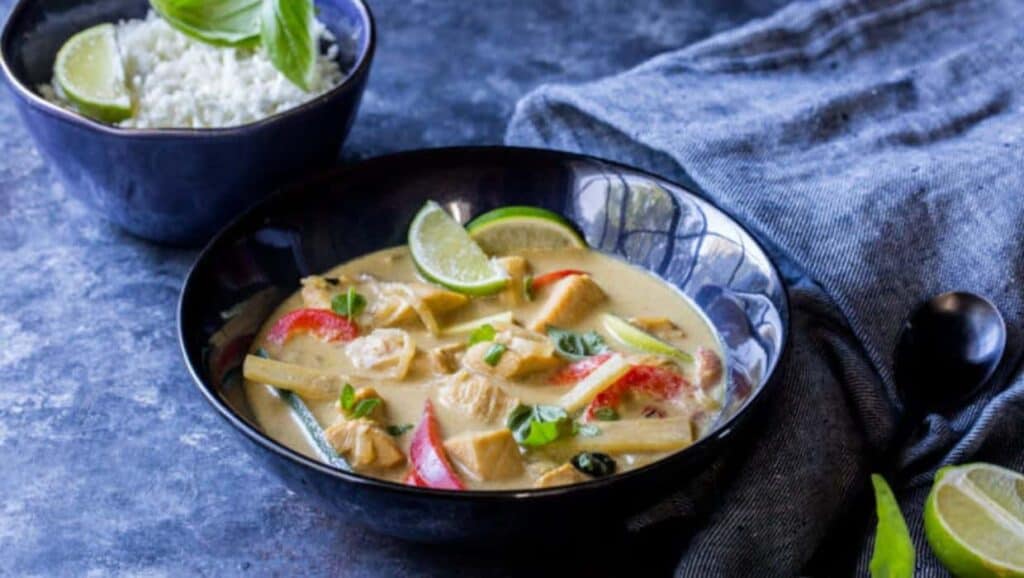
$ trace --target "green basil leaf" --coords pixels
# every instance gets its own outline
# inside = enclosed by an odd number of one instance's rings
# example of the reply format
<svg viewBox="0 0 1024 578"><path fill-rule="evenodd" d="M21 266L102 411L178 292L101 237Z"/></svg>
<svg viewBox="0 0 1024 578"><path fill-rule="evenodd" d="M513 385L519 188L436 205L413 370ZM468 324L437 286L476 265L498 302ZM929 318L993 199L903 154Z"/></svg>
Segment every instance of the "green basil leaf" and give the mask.
<svg viewBox="0 0 1024 578"><path fill-rule="evenodd" d="M519 405L509 416L507 424L517 442L522 445L531 447L542 446L564 437L570 437L577 431L577 427L563 408L556 406L539 405L534 407Z"/></svg>
<svg viewBox="0 0 1024 578"><path fill-rule="evenodd" d="M496 335L496 329L490 324L484 324L478 327L470 334L468 343L471 345L482 342L493 341Z"/></svg>
<svg viewBox="0 0 1024 578"><path fill-rule="evenodd" d="M355 404L352 414L353 419L357 419L369 415L381 402L380 398L373 397L361 400Z"/></svg>
<svg viewBox="0 0 1024 578"><path fill-rule="evenodd" d="M354 287L349 287L346 292L333 296L331 303L331 308L334 313L351 318L355 318L365 309L367 302L365 298L360 294L356 292Z"/></svg>
<svg viewBox="0 0 1024 578"><path fill-rule="evenodd" d="M260 33L262 44L274 66L295 84L304 90L309 90L315 71L317 51L316 39L314 33L314 12L312 0L263 0Z"/></svg>
<svg viewBox="0 0 1024 578"><path fill-rule="evenodd" d="M237 45L254 46L260 39L260 10L263 0L150 0L151 6L174 28L187 35L203 42L218 45Z"/></svg>
<svg viewBox="0 0 1024 578"><path fill-rule="evenodd" d="M506 345L499 343L494 343L484 355L483 360L490 366L496 366L507 349Z"/></svg>
<svg viewBox="0 0 1024 578"><path fill-rule="evenodd" d="M396 425L389 425L387 428L387 432L392 436L396 437L400 436L414 428L413 424L406 423L408 424Z"/></svg>
<svg viewBox="0 0 1024 578"><path fill-rule="evenodd" d="M872 474L871 478L874 488L878 521L874 549L869 568L872 578L913 578L915 566L915 552L908 529L894 494L884 478L877 474Z"/></svg>
<svg viewBox="0 0 1024 578"><path fill-rule="evenodd" d="M615 460L606 454L597 452L581 452L573 457L570 462L577 470L585 474L595 477L601 477L613 474L616 469L616 464Z"/></svg>
<svg viewBox="0 0 1024 578"><path fill-rule="evenodd" d="M558 354L565 358L574 361L606 352L610 350L600 335L594 331L580 333L551 326L547 326L547 333L554 345Z"/></svg>
<svg viewBox="0 0 1024 578"><path fill-rule="evenodd" d="M619 414L611 407L602 407L597 409L594 413L595 418L601 421L615 421L620 418Z"/></svg>
<svg viewBox="0 0 1024 578"><path fill-rule="evenodd" d="M346 383L343 387L340 396L339 402L343 411L347 413L351 410L355 402L355 390L351 384Z"/></svg>

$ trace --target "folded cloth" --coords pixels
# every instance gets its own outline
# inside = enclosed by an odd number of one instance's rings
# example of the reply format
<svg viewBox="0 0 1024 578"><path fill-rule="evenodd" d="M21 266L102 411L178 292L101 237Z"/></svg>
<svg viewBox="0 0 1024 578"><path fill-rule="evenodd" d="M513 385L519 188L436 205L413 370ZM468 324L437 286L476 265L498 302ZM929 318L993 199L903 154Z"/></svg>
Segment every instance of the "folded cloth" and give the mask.
<svg viewBox="0 0 1024 578"><path fill-rule="evenodd" d="M724 476L709 476L707 497L715 507L692 538L680 541L679 576L866 575L874 532L841 533L851 510L866 509L867 474L894 433L900 413L890 362L901 320L919 300L943 291L962 288L988 296L1001 308L1011 332L1005 360L987 391L967 407L947 415L928 415L900 458L904 481L895 488L918 549L918 576L947 576L924 543L922 509L936 466L979 460L1024 470L1024 376L1020 370L1024 264L1024 2L971 0L828 0L793 4L772 17L661 56L620 75L577 86L544 85L520 101L508 129L506 142L585 152L636 165L691 183L754 231L786 267L793 308L792 347L764 429ZM677 495L639 521L641 527L693 513L695 500ZM842 567L842 557L814 556L826 536L843 535L856 554Z"/></svg>

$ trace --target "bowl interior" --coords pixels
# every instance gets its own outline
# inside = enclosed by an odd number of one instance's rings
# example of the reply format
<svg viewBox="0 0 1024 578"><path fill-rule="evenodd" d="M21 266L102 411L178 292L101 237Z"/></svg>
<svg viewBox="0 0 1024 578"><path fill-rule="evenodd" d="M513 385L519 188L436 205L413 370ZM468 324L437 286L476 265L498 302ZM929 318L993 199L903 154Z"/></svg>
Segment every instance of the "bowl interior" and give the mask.
<svg viewBox="0 0 1024 578"><path fill-rule="evenodd" d="M5 26L0 52L11 76L22 88L35 94L37 85L51 82L53 64L59 49L70 36L95 24L145 17L149 9L149 1L143 0L20 0L12 11ZM319 18L336 38L341 68L348 74L367 56L371 43L370 14L358 0L317 0L316 5Z"/></svg>
<svg viewBox="0 0 1024 578"><path fill-rule="evenodd" d="M179 322L184 354L205 394L226 416L237 415L248 421L247 433L266 445L282 449L258 431L241 390L238 365L265 316L285 297L297 289L299 279L373 250L404 244L407 225L426 199L435 199L463 221L493 208L511 204L537 205L562 213L579 225L591 246L648 269L683 290L704 312L722 339L728 366L727 397L723 413L709 437L723 434L735 416L762 392L780 357L787 337L788 313L785 291L775 269L757 242L727 215L681 187L641 172L587 157L530 149L479 148L430 150L379 158L329 173L275 195L224 230L201 255L183 289Z"/></svg>

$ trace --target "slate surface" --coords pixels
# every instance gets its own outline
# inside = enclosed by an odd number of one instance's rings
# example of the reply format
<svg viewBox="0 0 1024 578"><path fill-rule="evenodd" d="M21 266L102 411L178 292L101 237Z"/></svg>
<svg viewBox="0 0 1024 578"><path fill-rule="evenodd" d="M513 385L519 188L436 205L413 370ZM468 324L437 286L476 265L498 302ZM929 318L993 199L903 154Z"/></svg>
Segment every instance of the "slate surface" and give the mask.
<svg viewBox="0 0 1024 578"><path fill-rule="evenodd" d="M174 313L180 283L196 251L156 247L123 234L68 196L28 140L6 92L0 103L0 365L0 576L425 576L460 575L542 575L544 566L530 556L473 552L412 545L370 534L313 509L246 458L236 437L195 392L177 351ZM379 0L373 3L381 40L362 110L341 162L401 150L429 146L500 143L515 100L540 82L585 80L630 67L663 50L767 14L783 2L673 0L552 2L548 1ZM7 15L11 1L1 0L0 13Z"/></svg>

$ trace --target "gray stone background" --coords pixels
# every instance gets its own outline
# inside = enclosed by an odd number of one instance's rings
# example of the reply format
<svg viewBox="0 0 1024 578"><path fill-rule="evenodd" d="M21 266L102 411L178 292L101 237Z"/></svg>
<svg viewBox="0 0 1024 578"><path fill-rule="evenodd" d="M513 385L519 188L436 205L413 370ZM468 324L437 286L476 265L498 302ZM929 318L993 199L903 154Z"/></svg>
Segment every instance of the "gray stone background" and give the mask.
<svg viewBox="0 0 1024 578"><path fill-rule="evenodd" d="M681 538L645 539L608 551L576 552L549 566L550 554L474 552L408 544L372 534L316 510L247 459L236 437L193 389L176 344L175 307L182 279L197 252L153 246L124 234L70 198L32 146L5 91L0 100L0 394L0 576L331 576L570 575L585 567L590 575L617 574L621 565L638 564L637 576L670 569ZM772 12L786 0L633 0L518 0L372 0L381 39L363 106L340 162L419 147L500 143L516 99L541 82L586 80L630 67L668 48L677 47ZM0 14L7 14L12 0L0 0Z"/></svg>

